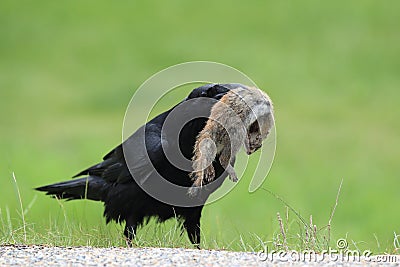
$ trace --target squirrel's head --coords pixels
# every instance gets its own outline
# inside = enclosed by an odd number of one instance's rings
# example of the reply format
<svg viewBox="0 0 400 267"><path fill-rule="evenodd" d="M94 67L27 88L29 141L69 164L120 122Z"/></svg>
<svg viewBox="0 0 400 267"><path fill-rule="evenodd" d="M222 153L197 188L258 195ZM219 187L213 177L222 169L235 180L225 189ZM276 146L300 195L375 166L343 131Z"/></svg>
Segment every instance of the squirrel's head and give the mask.
<svg viewBox="0 0 400 267"><path fill-rule="evenodd" d="M269 134L274 124L273 110L272 103L268 96L263 92L258 89L260 93L259 98L253 102L249 105L250 111L248 115L247 121L246 126L247 124L245 144L246 153L249 155L261 148L263 140L265 140Z"/></svg>
<svg viewBox="0 0 400 267"><path fill-rule="evenodd" d="M272 128L273 124L273 119L272 114L267 114L269 115L259 117L259 118L252 123L250 125L247 130L247 134L245 142L246 153L249 155L255 152L260 148L262 147L262 142L266 139L270 132Z"/></svg>

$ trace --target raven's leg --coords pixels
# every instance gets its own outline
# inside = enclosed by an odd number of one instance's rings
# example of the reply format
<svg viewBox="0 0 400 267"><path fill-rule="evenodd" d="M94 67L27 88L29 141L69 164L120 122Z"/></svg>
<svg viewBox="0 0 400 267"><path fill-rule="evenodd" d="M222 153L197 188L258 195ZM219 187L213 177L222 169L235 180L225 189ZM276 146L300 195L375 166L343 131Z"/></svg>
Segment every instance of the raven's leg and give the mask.
<svg viewBox="0 0 400 267"><path fill-rule="evenodd" d="M126 242L128 247L132 247L132 241L135 237L138 223L131 217L126 220L126 225L124 230L124 234L126 238Z"/></svg>
<svg viewBox="0 0 400 267"><path fill-rule="evenodd" d="M194 244L197 249L200 249L200 222L201 208L200 211L195 217L188 218L184 221L183 225L186 230L188 234L188 236L192 244Z"/></svg>

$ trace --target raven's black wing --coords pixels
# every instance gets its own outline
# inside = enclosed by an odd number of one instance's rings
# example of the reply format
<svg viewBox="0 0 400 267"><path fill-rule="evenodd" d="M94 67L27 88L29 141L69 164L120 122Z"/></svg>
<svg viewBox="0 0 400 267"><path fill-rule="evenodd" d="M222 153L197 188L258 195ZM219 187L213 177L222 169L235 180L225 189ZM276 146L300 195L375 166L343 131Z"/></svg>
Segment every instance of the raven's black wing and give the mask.
<svg viewBox="0 0 400 267"><path fill-rule="evenodd" d="M177 143L172 133L170 134L162 132L163 126L169 114L179 107L179 114L195 114L197 111L206 117L210 113L212 105L231 89L244 86L238 84L207 84L193 90L181 103L169 110L157 116L140 128L125 141L107 154L101 163L95 165L85 170L74 176L88 175L100 177L109 183L128 183L133 182L133 178L131 174L135 175L135 180L143 183L159 169L165 169L167 157L166 159L164 151L171 148L175 149L180 146L183 154L186 158L190 159L196 136L204 126L207 118L198 118L191 121L182 129L179 138L179 143ZM215 101L200 101L205 98L209 98ZM125 159L128 159L128 165ZM174 127L166 127L170 129Z"/></svg>

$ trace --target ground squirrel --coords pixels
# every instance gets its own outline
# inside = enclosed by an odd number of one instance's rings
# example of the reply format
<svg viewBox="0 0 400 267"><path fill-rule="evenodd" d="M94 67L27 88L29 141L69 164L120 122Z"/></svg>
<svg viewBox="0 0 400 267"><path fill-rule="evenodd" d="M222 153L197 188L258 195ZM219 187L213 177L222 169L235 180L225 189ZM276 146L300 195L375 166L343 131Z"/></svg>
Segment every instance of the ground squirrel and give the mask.
<svg viewBox="0 0 400 267"><path fill-rule="evenodd" d="M243 145L247 154L250 155L262 146L262 141L266 138L274 124L273 107L271 100L266 93L257 88L242 86L231 90L222 97L212 108L210 116L205 126L196 139L192 161L193 172L190 174L194 182L188 192L190 196L195 196L202 185L213 181L215 177L215 171L212 162L218 158L219 162L225 169L232 181L236 182L238 178L234 170L233 165L236 155Z"/></svg>

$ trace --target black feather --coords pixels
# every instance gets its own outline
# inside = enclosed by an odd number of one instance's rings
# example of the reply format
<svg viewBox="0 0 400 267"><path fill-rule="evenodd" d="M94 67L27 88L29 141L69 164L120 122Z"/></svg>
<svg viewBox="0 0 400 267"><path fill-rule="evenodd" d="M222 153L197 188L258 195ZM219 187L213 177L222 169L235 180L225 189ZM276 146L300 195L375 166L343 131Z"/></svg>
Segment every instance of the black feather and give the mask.
<svg viewBox="0 0 400 267"><path fill-rule="evenodd" d="M148 179L153 179L157 173L170 182L181 186L190 187L193 183L189 175L190 171L181 170L170 163L165 154L163 148L172 149L178 148L187 159L191 160L194 146L198 133L204 128L213 105L219 99L230 90L243 85L237 84L209 84L193 90L186 99L181 102L192 100L179 114L194 113L198 112L203 115L194 119L185 125L179 133L179 143L173 138L175 129L170 129L162 135L161 130L168 116L178 105L154 118L138 130L123 143L104 156L103 161L79 173L73 177L86 175L86 177L35 188L57 198L70 200L79 199L87 199L104 202L105 206L104 214L107 223L113 220L120 223L126 222L124 234L130 240L134 237L137 227L146 222L149 218L154 216L161 222L173 217L176 217L183 222L183 226L187 230L190 241L194 244L200 244L200 219L202 208L209 195L219 187L227 175L222 166L217 162L213 162L216 172L217 182L207 190L202 190L200 205L192 207L176 206L164 203L150 196L138 185L137 181L145 184ZM200 100L203 96L215 100L205 104ZM130 160L129 169L125 160L126 154Z"/></svg>

